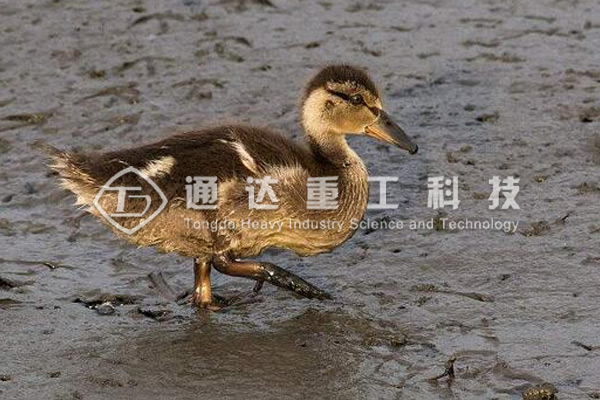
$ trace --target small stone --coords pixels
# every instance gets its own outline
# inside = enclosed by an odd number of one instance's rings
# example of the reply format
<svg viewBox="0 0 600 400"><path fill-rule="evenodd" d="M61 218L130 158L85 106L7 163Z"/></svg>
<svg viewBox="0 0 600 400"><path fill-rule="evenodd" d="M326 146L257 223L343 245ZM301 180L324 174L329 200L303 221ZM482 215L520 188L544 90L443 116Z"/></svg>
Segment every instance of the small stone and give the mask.
<svg viewBox="0 0 600 400"><path fill-rule="evenodd" d="M105 302L95 307L96 311L99 315L114 315L116 311L116 310L112 303L110 302Z"/></svg>
<svg viewBox="0 0 600 400"><path fill-rule="evenodd" d="M93 69L88 72L89 77L93 79L101 79L105 77L106 75L106 71L104 70L99 70Z"/></svg>
<svg viewBox="0 0 600 400"><path fill-rule="evenodd" d="M7 374L0 374L0 381L7 382L12 380L12 376Z"/></svg>
<svg viewBox="0 0 600 400"><path fill-rule="evenodd" d="M398 348L403 346L406 345L407 342L406 337L399 337L395 336L395 337L390 338L390 345L395 348Z"/></svg>
<svg viewBox="0 0 600 400"><path fill-rule="evenodd" d="M544 383L544 384L526 389L523 393L523 400L555 400L556 398L557 389L552 385L548 383Z"/></svg>
<svg viewBox="0 0 600 400"><path fill-rule="evenodd" d="M172 311L156 306L147 306L138 308L138 312L143 315L159 322L166 321L173 318Z"/></svg>
<svg viewBox="0 0 600 400"><path fill-rule="evenodd" d="M28 182L25 183L25 188L26 194L33 194L37 193L37 189L32 183Z"/></svg>
<svg viewBox="0 0 600 400"><path fill-rule="evenodd" d="M456 158L452 152L448 151L446 154L446 158L449 163L457 163L459 160L460 159Z"/></svg>
<svg viewBox="0 0 600 400"><path fill-rule="evenodd" d="M495 113L487 114L483 114L476 117L476 121L483 123L491 123L496 122L499 118L500 116L498 112L493 112Z"/></svg>

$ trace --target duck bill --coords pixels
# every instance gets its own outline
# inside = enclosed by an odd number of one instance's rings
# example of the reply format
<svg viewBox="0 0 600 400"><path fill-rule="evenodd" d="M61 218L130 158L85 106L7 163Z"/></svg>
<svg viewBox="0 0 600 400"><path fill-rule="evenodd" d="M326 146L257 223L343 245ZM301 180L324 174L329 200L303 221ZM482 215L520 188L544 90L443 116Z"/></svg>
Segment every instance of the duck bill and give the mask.
<svg viewBox="0 0 600 400"><path fill-rule="evenodd" d="M409 138L402 128L397 125L385 111L381 110L380 109L379 116L375 122L365 128L365 133L366 135L394 145L409 152L411 154L416 154L418 150L418 146Z"/></svg>

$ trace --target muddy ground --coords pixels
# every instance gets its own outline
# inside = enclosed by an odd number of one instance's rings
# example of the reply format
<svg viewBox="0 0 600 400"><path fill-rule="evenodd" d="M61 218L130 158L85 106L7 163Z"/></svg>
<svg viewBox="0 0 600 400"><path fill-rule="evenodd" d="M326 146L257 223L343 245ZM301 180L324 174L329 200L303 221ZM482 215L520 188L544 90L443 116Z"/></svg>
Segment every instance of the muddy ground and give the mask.
<svg viewBox="0 0 600 400"><path fill-rule="evenodd" d="M526 388L546 382L556 387L560 399L600 398L599 269L600 73L600 8L595 0L513 1L472 0L384 1L182 0L0 1L0 399L296 398L519 399ZM73 208L73 197L57 187L32 143L39 138L58 147L106 150L148 142L175 131L231 119L270 125L301 138L296 108L299 88L315 70L331 61L346 61L366 67L381 86L389 110L421 146L417 157L359 137L350 141L374 175L399 175L400 183L390 188L390 201L400 202L400 209L368 214L370 218L429 220L439 215L427 206L427 176L459 176L461 204L457 210L445 210L451 220L494 218L519 222L518 232L435 229L363 230L331 254L302 259L283 251L264 256L331 292L336 300L323 302L298 299L286 291L265 287L254 303L207 315L164 298L148 279L149 272L159 271L176 293L192 286L191 261L120 243L104 226ZM520 177L519 211L488 211L489 179L495 175ZM248 296L252 282L215 275L216 293ZM455 380L434 379L454 356ZM94 309L101 300L112 300L116 310Z"/></svg>

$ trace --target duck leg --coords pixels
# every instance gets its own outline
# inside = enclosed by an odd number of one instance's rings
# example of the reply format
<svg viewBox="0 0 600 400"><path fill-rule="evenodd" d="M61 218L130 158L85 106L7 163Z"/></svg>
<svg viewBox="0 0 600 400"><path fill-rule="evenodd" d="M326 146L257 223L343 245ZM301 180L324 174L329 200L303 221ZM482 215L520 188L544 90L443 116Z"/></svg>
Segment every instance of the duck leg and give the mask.
<svg viewBox="0 0 600 400"><path fill-rule="evenodd" d="M212 260L213 266L220 272L227 275L248 278L258 281L253 291L258 292L265 282L293 291L306 298L316 298L321 300L333 298L330 295L301 278L271 263L266 262L244 261L239 261L232 259L228 254L220 254L214 256Z"/></svg>
<svg viewBox="0 0 600 400"><path fill-rule="evenodd" d="M194 306L211 310L212 311L217 311L221 308L213 303L213 298L211 290L211 282L210 278L211 268L211 264L209 260L199 259L200 258L194 260L194 267L195 283L191 301Z"/></svg>

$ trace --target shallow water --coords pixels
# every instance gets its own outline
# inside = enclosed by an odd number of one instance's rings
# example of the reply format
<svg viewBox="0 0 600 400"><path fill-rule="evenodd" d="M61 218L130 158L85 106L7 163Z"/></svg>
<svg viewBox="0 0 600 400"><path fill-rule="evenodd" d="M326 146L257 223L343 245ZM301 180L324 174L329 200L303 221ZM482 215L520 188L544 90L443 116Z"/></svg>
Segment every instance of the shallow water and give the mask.
<svg viewBox="0 0 600 400"><path fill-rule="evenodd" d="M594 1L444 1L298 2L208 1L63 1L15 2L0 0L0 353L0 397L9 399L194 398L403 398L520 399L525 388L547 382L557 387L559 399L595 398L600 392L598 283L600 259L598 107L600 11ZM169 133L226 119L268 124L299 138L296 94L306 78L326 62L343 60L365 66L381 85L388 110L421 147L417 157L358 137L350 141L374 175L399 175L401 183L390 186L388 201L402 204L399 209L367 214L373 219L433 221L421 229L363 229L333 253L303 260L282 251L264 256L334 294L335 301L310 301L267 286L253 302L208 316L166 299L151 285L147 274L159 270L176 293L191 288L192 261L122 244L102 225L72 208L73 197L59 189L31 144L38 138L57 146L109 150L157 139ZM427 206L427 176L460 176L460 208L446 211L449 220L497 220L519 222L517 232L439 229L439 214ZM493 175L520 177L519 211L488 211L489 181ZM216 293L249 296L252 282L215 275ZM116 312L104 317L84 304L113 298ZM435 380L451 357L455 357L455 381Z"/></svg>

